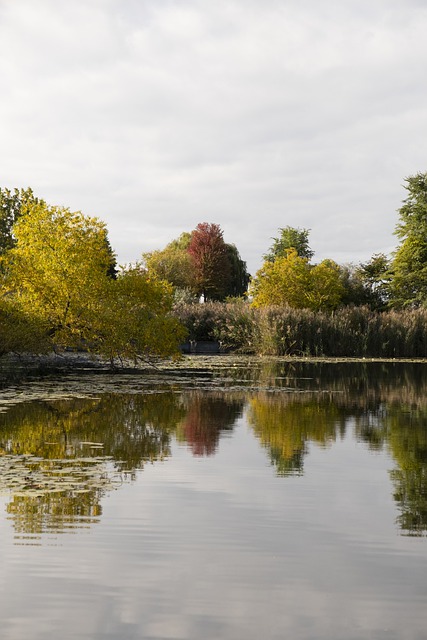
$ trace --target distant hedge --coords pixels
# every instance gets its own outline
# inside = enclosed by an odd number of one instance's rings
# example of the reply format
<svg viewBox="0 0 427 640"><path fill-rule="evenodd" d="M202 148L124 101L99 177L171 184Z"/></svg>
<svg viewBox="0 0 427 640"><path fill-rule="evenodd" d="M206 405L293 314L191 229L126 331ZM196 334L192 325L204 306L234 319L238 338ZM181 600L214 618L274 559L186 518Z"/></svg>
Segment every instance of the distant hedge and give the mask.
<svg viewBox="0 0 427 640"><path fill-rule="evenodd" d="M174 313L188 330L189 340L216 340L220 342L222 350L263 355L287 355L345 357L404 357L408 358L427 357L427 309L418 309L399 311L375 312L366 307L345 307L331 313L284 307L268 307L255 309L243 301L230 303L183 304L176 307Z"/></svg>

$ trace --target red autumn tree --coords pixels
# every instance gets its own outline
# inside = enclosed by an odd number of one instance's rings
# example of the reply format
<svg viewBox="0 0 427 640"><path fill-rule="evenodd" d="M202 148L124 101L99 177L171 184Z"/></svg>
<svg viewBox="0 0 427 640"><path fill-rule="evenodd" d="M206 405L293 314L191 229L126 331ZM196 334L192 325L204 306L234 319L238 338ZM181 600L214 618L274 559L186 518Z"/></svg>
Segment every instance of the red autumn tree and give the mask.
<svg viewBox="0 0 427 640"><path fill-rule="evenodd" d="M195 285L198 295L203 296L204 300L222 300L227 293L227 287L230 279L231 271L231 266L228 254L227 246L223 238L223 233L219 225L212 223L203 222L198 224L191 234L188 250L193 265Z"/></svg>

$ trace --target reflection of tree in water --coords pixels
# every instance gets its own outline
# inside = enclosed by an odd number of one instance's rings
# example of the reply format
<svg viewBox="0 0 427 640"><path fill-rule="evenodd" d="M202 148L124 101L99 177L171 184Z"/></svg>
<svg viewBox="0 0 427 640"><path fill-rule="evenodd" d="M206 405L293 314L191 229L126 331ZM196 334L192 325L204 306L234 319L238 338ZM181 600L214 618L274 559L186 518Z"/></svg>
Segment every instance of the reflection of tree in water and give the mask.
<svg viewBox="0 0 427 640"><path fill-rule="evenodd" d="M106 394L97 399L75 399L15 405L0 415L0 490L12 492L12 499L7 508L18 531L36 532L61 530L65 527L74 526L84 518L87 525L101 514L100 498L123 479L133 477L136 469L143 467L145 463L164 458L170 454L170 434L186 412L175 394L165 393L153 395Z"/></svg>
<svg viewBox="0 0 427 640"><path fill-rule="evenodd" d="M409 535L424 535L427 531L427 377L424 372L425 364L417 363L376 364L372 366L366 364L358 365L353 374L351 364L329 366L322 365L323 372L316 374L317 367L311 365L305 369L307 380L313 388L323 389L323 393L261 393L254 395L250 402L249 419L259 439L269 452L272 463L276 466L279 474L302 473L304 457L310 441L325 444L344 434L350 424L358 440L364 442L373 450L380 450L387 446L398 467L390 473L394 486L394 496L400 513L398 523L402 530Z"/></svg>
<svg viewBox="0 0 427 640"><path fill-rule="evenodd" d="M302 474L304 457L307 452L307 447L309 440L324 446L335 440L342 427L342 412L336 404L330 399L318 394L275 394L259 393L250 400L248 419L261 443L269 452L271 461L275 466L279 475Z"/></svg>
<svg viewBox="0 0 427 640"><path fill-rule="evenodd" d="M205 391L182 394L172 392L101 394L96 398L81 398L16 404L0 415L0 489L12 496L7 508L18 532L60 531L71 527L88 525L101 515L101 497L113 488L118 478L130 478L147 463L162 459L170 455L171 434L187 442L194 455L211 455L216 451L221 433L232 428L241 413L247 395L240 392ZM398 466L391 474L394 487L394 496L400 512L399 525L407 534L420 535L427 531L427 377L421 364L377 364L297 365L275 363L264 370L260 365L256 371L257 387L261 389L277 380L280 392L251 391L248 416L254 431L281 475L301 474L310 441L325 446L344 435L350 425L357 437L375 451L388 447ZM87 468L87 475L80 484L72 485L79 476L78 466ZM305 391L292 393L292 388ZM239 381L242 375L240 371L236 373Z"/></svg>
<svg viewBox="0 0 427 640"><path fill-rule="evenodd" d="M220 393L202 395L197 393L182 396L176 393L166 392L153 394L104 394L97 398L78 398L50 401L41 401L11 406L7 412L0 414L0 491L11 493L12 498L7 507L17 532L31 534L60 531L96 522L102 513L101 500L105 493L120 485L123 480L132 478L146 463L161 460L170 455L170 438L178 430L180 439L186 439L195 455L213 454L216 449L221 431L230 429L242 411L243 401L225 397Z"/></svg>
<svg viewBox="0 0 427 640"><path fill-rule="evenodd" d="M425 398L422 406L402 407L391 406L386 419L388 438L388 445L392 454L398 465L396 469L390 472L394 487L394 497L398 504L400 513L398 522L402 529L409 535L424 535L427 530L427 399Z"/></svg>
<svg viewBox="0 0 427 640"><path fill-rule="evenodd" d="M7 511L13 518L16 531L40 535L44 530L57 531L77 526L88 526L89 523L96 522L101 513L100 498L109 490L122 481L105 457L61 459L45 459L31 455L9 455L0 456L0 491L9 493L13 496L7 507Z"/></svg>
<svg viewBox="0 0 427 640"><path fill-rule="evenodd" d="M244 403L242 398L238 399L223 393L213 392L187 394L183 399L186 409L185 417L179 425L177 432L178 439L186 440L194 456L209 456L216 452L221 432L232 429L237 419L241 417Z"/></svg>
<svg viewBox="0 0 427 640"><path fill-rule="evenodd" d="M158 394L106 394L96 399L78 398L57 401L15 405L0 416L0 452L19 454L29 453L49 459L104 455L112 458L118 468L136 469L142 467L144 463L166 457L170 452L170 432L174 430L176 423L184 416L184 410L174 393Z"/></svg>
<svg viewBox="0 0 427 640"><path fill-rule="evenodd" d="M70 529L87 528L98 521L102 511L97 493L88 493L85 497L70 495L48 494L39 497L14 495L6 508L8 514L12 518L16 534L24 534L26 538L29 534L37 538L43 533L50 533L55 534L63 532L69 533Z"/></svg>

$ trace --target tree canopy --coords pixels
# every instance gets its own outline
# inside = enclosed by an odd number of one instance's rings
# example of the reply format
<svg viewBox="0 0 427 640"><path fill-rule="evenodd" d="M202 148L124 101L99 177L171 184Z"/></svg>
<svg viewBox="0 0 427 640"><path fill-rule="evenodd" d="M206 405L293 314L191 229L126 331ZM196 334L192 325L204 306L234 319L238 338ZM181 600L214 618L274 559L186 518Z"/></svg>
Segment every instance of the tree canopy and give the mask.
<svg viewBox="0 0 427 640"><path fill-rule="evenodd" d="M374 254L369 261L356 265L350 264L340 266L342 283L344 288L342 300L343 305L367 306L372 310L377 311L386 310L390 295L390 262L386 255L381 253L379 254Z"/></svg>
<svg viewBox="0 0 427 640"><path fill-rule="evenodd" d="M326 260L317 265L311 266L307 259L299 256L295 250L290 249L285 256L276 258L274 262L266 261L251 283L250 292L253 298L253 306L258 307L273 305L285 305L296 308L306 308L314 310L337 308L343 293L340 270L337 264L330 260Z"/></svg>
<svg viewBox="0 0 427 640"><path fill-rule="evenodd" d="M138 264L119 271L116 279L105 279L102 298L98 300L98 308L92 319L91 329L92 333L91 341L93 349L112 361L117 358L127 358L135 361L141 358L145 359L154 356L167 356L177 353L178 345L185 341L186 331L179 321L172 315L173 298L171 285L150 276L142 266Z"/></svg>
<svg viewBox="0 0 427 640"><path fill-rule="evenodd" d="M77 341L88 338L89 320L96 300L101 297L106 276L110 263L106 226L98 219L86 217L79 212L72 213L67 209L51 207L42 202L29 207L13 227L17 245L8 252L6 261L7 269L7 284L17 304L23 309L29 309L46 323L49 333L60 343L71 346Z"/></svg>
<svg viewBox="0 0 427 640"><path fill-rule="evenodd" d="M194 283L198 294L202 296L204 300L218 300L224 298L228 277L229 279L231 270L228 258L226 246L221 228L217 224L204 222L198 224L191 234L188 250L191 259L194 272Z"/></svg>
<svg viewBox="0 0 427 640"><path fill-rule="evenodd" d="M38 203L44 204L44 201L35 197L31 188L23 189L16 188L12 190L5 188L0 188L0 255L3 255L14 246L15 240L13 232L13 228L18 219L27 208Z"/></svg>
<svg viewBox="0 0 427 640"><path fill-rule="evenodd" d="M185 232L167 245L164 249L143 254L143 261L149 273L172 284L175 289L177 298L184 292L189 292L193 299L197 299L202 296L206 300L223 300L227 297L242 297L247 291L250 276L247 271L246 262L242 260L236 246L225 242L223 238L223 233L218 224L204 222L198 225L191 233Z"/></svg>
<svg viewBox="0 0 427 640"><path fill-rule="evenodd" d="M407 195L400 209L395 233L400 241L391 259L380 252L364 263L338 266L333 260L324 260L318 264L311 263L314 254L309 244L309 228L281 227L264 257L265 262L252 280L235 244L225 243L223 231L217 223L200 222L191 232L185 232L161 249L143 254L143 262L117 271L115 256L110 244L105 223L62 207L49 206L30 189L0 189L0 355L9 350L45 350L50 347L83 346L113 358L172 353L184 338L183 330L173 317L177 302L216 301L245 297L249 291L254 307L279 305L316 310L330 310L347 305L368 306L371 311L382 311L389 307L399 308L427 306L427 171L404 179Z"/></svg>
<svg viewBox="0 0 427 640"><path fill-rule="evenodd" d="M285 257L289 250L294 249L299 257L304 258L310 261L314 254L314 252L310 249L308 241L310 230L305 228L296 228L289 226L279 229L280 236L274 239L268 253L263 256L265 261L272 262L278 258Z"/></svg>
<svg viewBox="0 0 427 640"><path fill-rule="evenodd" d="M408 195L399 211L399 220L395 230L395 235L401 240L394 255L391 266L391 296L393 305L398 307L426 305L427 300L427 173L419 173L405 179Z"/></svg>
<svg viewBox="0 0 427 640"><path fill-rule="evenodd" d="M19 316L43 328L53 347L83 347L110 357L142 357L175 353L186 334L177 320L171 317L172 297L170 286L153 278L140 268L136 267L122 271L116 279L108 276L113 259L105 225L98 219L85 216L80 212L72 212L68 209L47 206L43 201L27 207L13 228L15 246L7 252L3 259L5 269L3 285L5 298Z"/></svg>

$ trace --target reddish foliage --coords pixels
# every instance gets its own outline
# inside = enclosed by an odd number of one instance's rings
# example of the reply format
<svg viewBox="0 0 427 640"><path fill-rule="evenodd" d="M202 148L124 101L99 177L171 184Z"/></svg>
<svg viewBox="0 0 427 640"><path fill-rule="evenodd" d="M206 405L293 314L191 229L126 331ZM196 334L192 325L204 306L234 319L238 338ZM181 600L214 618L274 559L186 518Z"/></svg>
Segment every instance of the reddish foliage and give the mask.
<svg viewBox="0 0 427 640"><path fill-rule="evenodd" d="M195 275L196 286L198 287L200 295L203 295L204 300L211 299L221 299L224 295L230 275L231 268L228 256L227 246L223 238L223 233L219 225L212 223L208 223L204 222L197 225L196 229L192 232L188 250L191 257Z"/></svg>

